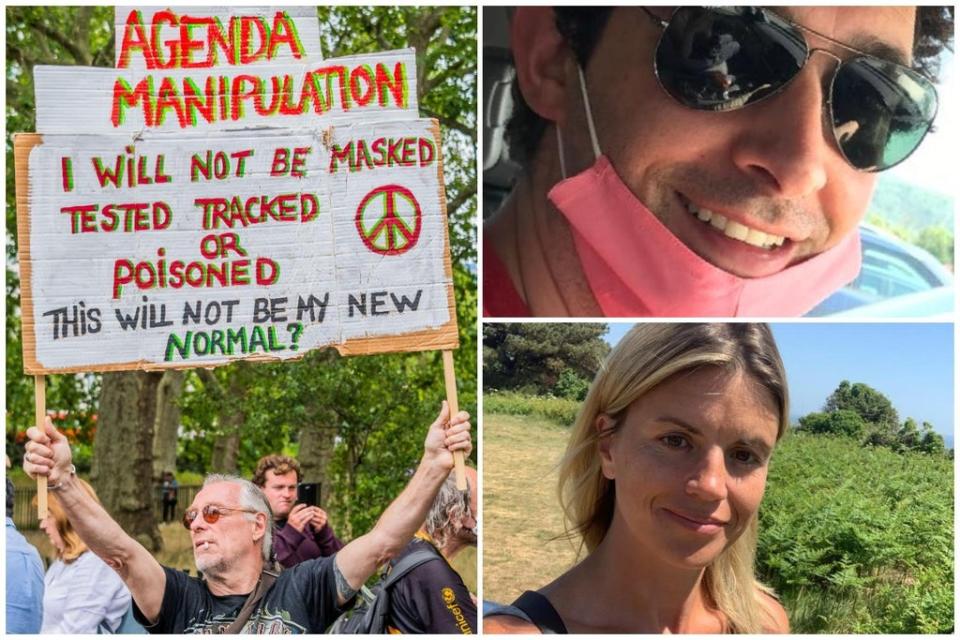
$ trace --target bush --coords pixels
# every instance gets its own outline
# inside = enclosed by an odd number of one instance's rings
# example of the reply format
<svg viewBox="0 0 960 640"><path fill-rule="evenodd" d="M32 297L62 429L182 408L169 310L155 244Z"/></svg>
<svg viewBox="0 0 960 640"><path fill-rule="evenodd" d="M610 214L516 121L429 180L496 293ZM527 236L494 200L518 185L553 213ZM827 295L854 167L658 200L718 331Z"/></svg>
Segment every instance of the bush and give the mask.
<svg viewBox="0 0 960 640"><path fill-rule="evenodd" d="M778 591L791 618L793 633L949 633L953 627L953 463L946 458L910 452L899 454L884 448L865 448L849 438L813 435L795 431L779 445L770 467L766 494L760 513L760 539L757 556L759 576Z"/></svg>
<svg viewBox="0 0 960 640"><path fill-rule="evenodd" d="M858 439L862 438L868 427L868 423L857 413L851 410L839 410L828 413L811 413L799 419L799 428L817 434L834 434Z"/></svg>
<svg viewBox="0 0 960 640"><path fill-rule="evenodd" d="M581 402L549 396L537 396L525 395L514 392L495 392L484 394L483 400L485 413L497 413L510 415L533 416L542 417L562 426L573 426Z"/></svg>
<svg viewBox="0 0 960 640"><path fill-rule="evenodd" d="M584 401L590 386L590 381L574 372L573 370L567 369L561 373L557 383L554 388L554 395L570 400L579 401Z"/></svg>

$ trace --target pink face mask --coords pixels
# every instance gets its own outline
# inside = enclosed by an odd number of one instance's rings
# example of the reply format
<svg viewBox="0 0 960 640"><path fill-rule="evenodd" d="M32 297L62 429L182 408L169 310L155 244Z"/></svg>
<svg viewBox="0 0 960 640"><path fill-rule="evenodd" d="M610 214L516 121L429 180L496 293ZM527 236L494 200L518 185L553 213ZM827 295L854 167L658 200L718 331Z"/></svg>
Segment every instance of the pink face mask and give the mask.
<svg viewBox="0 0 960 640"><path fill-rule="evenodd" d="M609 317L638 316L674 317L693 316L796 316L804 314L832 293L855 278L859 272L861 259L859 234L853 233L829 250L773 275L759 278L742 278L729 273L709 263L684 245L637 198L622 181L607 157L600 153L582 72L580 80L589 130L596 158L593 166L579 174L561 181L550 190L548 197L571 225L580 261L593 293L604 314ZM566 176L559 128L557 132L562 172Z"/></svg>

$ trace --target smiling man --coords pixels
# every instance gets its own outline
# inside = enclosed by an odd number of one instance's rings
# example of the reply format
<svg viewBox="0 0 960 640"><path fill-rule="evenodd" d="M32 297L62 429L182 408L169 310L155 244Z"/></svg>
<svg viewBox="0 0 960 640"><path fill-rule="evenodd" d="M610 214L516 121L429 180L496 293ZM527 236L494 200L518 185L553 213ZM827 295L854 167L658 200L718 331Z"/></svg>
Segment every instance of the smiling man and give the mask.
<svg viewBox="0 0 960 640"><path fill-rule="evenodd" d="M276 576L268 566L271 550L272 516L267 498L252 482L232 476L211 475L184 515L184 524L190 532L197 567L203 574L203 580L192 578L175 569L161 566L148 551L123 531L107 512L79 487L67 439L56 430L48 417L43 429L28 428L24 469L31 477L45 476L77 533L94 553L116 570L132 593L136 618L152 633L322 633L344 610L368 577L381 565L401 551L422 524L439 489L453 467L453 451L471 451L469 415L462 411L451 419L445 402L439 416L427 432L422 459L404 490L384 512L372 530L343 547L334 556L304 561Z"/></svg>
<svg viewBox="0 0 960 640"><path fill-rule="evenodd" d="M952 40L953 9L940 7L722 7L642 8L524 7L515 9L512 26L518 108L508 130L511 156L527 164L507 202L485 227L484 302L486 316L786 316L803 314L857 275L861 261L857 226L866 210L878 172L902 162L918 147L937 113L937 94L929 78L942 45Z"/></svg>

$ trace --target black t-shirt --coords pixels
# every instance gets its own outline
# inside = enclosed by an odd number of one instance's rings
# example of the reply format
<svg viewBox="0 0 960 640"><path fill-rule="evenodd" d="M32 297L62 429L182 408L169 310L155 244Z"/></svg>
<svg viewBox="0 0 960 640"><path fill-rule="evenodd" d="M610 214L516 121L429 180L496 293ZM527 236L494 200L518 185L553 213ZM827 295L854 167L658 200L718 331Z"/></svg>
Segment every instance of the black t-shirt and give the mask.
<svg viewBox="0 0 960 640"><path fill-rule="evenodd" d="M336 604L337 596L333 566L334 556L307 561L282 572L255 608L241 632L257 634L272 633L323 633L343 611ZM161 608L157 623L151 626L134 603L135 618L151 633L217 633L234 621L247 598L248 594L217 596L211 594L203 581L165 566L166 582Z"/></svg>
<svg viewBox="0 0 960 640"><path fill-rule="evenodd" d="M388 632L430 634L450 633L455 634L476 634L477 608L460 576L437 551L437 560L425 562L406 575L392 588L390 613L387 625ZM423 545L432 546L430 542L418 538L409 543L393 562L398 560Z"/></svg>

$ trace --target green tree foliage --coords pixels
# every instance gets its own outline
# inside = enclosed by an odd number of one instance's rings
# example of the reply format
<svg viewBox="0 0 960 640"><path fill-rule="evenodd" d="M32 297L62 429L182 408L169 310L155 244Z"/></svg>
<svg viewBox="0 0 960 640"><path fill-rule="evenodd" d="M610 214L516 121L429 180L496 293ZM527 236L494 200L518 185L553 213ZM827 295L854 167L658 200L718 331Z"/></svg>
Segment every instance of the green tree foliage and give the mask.
<svg viewBox="0 0 960 640"><path fill-rule="evenodd" d="M819 434L833 434L860 439L864 436L869 424L855 411L846 409L827 413L823 412L809 414L799 419L800 428L809 432Z"/></svg>
<svg viewBox="0 0 960 640"><path fill-rule="evenodd" d="M869 214L867 220L871 224L910 244L917 246L927 251L936 258L939 262L952 270L954 263L954 236L951 229L941 225L937 225L914 229L908 226L903 226L892 222L888 219L880 217L875 214Z"/></svg>
<svg viewBox="0 0 960 640"><path fill-rule="evenodd" d="M866 422L892 430L896 428L899 423L899 418L896 410L888 398L882 393L863 383L852 383L844 379L832 394L828 397L824 407L824 412L830 412L842 410L850 410L856 412Z"/></svg>
<svg viewBox="0 0 960 640"><path fill-rule="evenodd" d="M15 182L12 133L34 131L35 116L32 68L38 64L112 65L113 55L113 7L7 7L6 20L7 87L6 96L7 137L6 142L7 189L6 220L6 450L14 461L22 457L23 431L34 422L33 380L23 375L21 332L19 269L17 253ZM101 377L87 374L48 376L46 387L46 407L55 413L55 424L62 429L72 429L78 434L74 442L81 448L82 464L89 465L89 441L95 432Z"/></svg>
<svg viewBox="0 0 960 640"><path fill-rule="evenodd" d="M881 177L870 205L871 210L866 218L869 223L885 230L907 242L927 250L943 264L952 270L954 262L953 238L954 218L953 198L899 179L889 174Z"/></svg>
<svg viewBox="0 0 960 640"><path fill-rule="evenodd" d="M892 452L883 448L862 448L850 440L794 432L780 443L770 465L766 494L760 512L760 536L757 559L760 578L775 588L791 618L791 630L796 633L949 633L954 625L953 528L954 524L953 463L944 457Z"/></svg>
<svg viewBox="0 0 960 640"><path fill-rule="evenodd" d="M559 397L577 401L581 401L585 399L590 386L590 380L589 380L569 369L565 369L561 373L557 382L553 390L554 394Z"/></svg>
<svg viewBox="0 0 960 640"><path fill-rule="evenodd" d="M946 449L944 438L939 433L935 432L932 425L928 422L924 422L920 441L916 450L929 454L944 454Z"/></svg>
<svg viewBox="0 0 960 640"><path fill-rule="evenodd" d="M562 374L567 371L585 380L591 380L611 347L601 338L607 331L607 324L561 323L505 323L484 325L483 342L484 384L486 389L523 389L532 393L545 394L553 391Z"/></svg>
<svg viewBox="0 0 960 640"><path fill-rule="evenodd" d="M201 374L193 370L187 375L180 403L183 409L177 466L199 472L208 471L216 446L228 438L236 438L236 469L248 475L259 456L280 450L296 454L298 436L305 427L321 424L335 431L333 459L323 482L323 497L330 500L331 520L346 537L366 531L407 481L420 456L426 426L433 421L445 396L440 353L430 352L347 358L330 351L310 354L298 362L279 364L235 364ZM421 115L440 120L452 268L460 343L454 359L460 408L476 415L476 196L476 7L349 7L319 7L321 50L328 57L415 46L418 66L417 83ZM113 66L113 7L14 7L7 9L7 132L34 131L32 66L39 64ZM7 397L8 451L17 447L9 428L33 423L32 381L22 375L12 139L7 137ZM60 376L48 376L48 408L68 410L68 416L96 415L100 375ZM239 425L228 424L231 412L243 418Z"/></svg>
<svg viewBox="0 0 960 640"><path fill-rule="evenodd" d="M924 421L922 433L913 418L908 417L902 425L897 424L898 414L889 399L882 393L862 383L854 383L844 380L826 401L823 412L815 412L799 418L798 429L809 433L843 436L856 439L865 446L884 447L897 451L914 451L931 454L943 454L945 450L944 438L934 431L933 426Z"/></svg>
<svg viewBox="0 0 960 640"><path fill-rule="evenodd" d="M897 442L905 449L912 450L918 448L921 438L915 419L908 417L904 422L897 434Z"/></svg>
<svg viewBox="0 0 960 640"><path fill-rule="evenodd" d="M954 263L954 236L950 229L940 226L926 227L916 234L914 238L914 243L929 252L943 264L952 267Z"/></svg>

